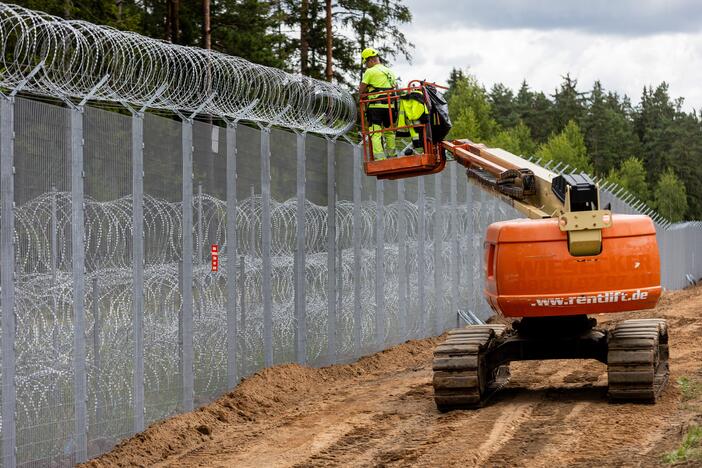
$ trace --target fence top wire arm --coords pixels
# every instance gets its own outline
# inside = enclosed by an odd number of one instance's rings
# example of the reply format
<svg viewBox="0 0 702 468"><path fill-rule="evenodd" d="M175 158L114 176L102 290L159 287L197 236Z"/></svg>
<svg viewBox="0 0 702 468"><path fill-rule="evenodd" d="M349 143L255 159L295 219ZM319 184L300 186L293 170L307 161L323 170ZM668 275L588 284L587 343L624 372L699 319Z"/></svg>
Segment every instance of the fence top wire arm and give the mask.
<svg viewBox="0 0 702 468"><path fill-rule="evenodd" d="M23 88L28 92L60 98L68 97L128 103L137 109L147 107L188 114L199 112L231 120L247 120L328 135L338 135L347 132L356 121L356 104L350 93L332 84L249 62L243 59L208 50L172 44L133 33L82 21L70 21L15 5L0 3L0 86L11 89Z"/></svg>

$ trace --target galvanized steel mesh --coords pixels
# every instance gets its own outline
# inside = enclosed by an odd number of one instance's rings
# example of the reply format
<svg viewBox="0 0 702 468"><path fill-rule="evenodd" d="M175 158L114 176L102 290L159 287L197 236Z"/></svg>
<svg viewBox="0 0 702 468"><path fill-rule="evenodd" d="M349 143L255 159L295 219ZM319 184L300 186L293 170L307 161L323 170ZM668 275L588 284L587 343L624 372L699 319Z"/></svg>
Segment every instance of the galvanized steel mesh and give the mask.
<svg viewBox="0 0 702 468"><path fill-rule="evenodd" d="M10 89L20 86L31 92L60 97L125 102L137 107L147 107L187 113L197 112L234 119L258 121L291 128L326 134L342 134L356 122L356 107L350 93L329 83L255 64L240 58L202 49L171 44L136 34L82 21L69 21L14 5L0 4L0 58L1 62L0 85Z"/></svg>
<svg viewBox="0 0 702 468"><path fill-rule="evenodd" d="M304 271L306 344L303 357L294 348L298 322L294 306L298 203L290 184L296 184L295 167L296 135L279 130L272 132L271 197L263 194L261 175L261 129L238 125L236 210L227 209L226 154L229 143L223 128L197 122L193 126L193 327L194 367L185 370L182 363L183 265L182 123L148 114L145 119L144 210L144 408L147 424L183 410L183 372L192 372L196 407L227 390L227 278L237 272L237 376L243 377L265 366L264 259L263 233L269 231L271 270L270 284L273 364L300 360L316 365L349 360L405 340L437 334L456 323L455 307L488 314L479 297L480 234L489 222L514 216L511 208L485 199L455 170L419 181L377 183L361 175L354 146L342 141L329 142L313 135L305 136ZM17 427L17 463L25 466L66 465L79 460L75 427L74 360L76 334L72 242L71 129L69 109L19 98L15 104L15 261L12 267L15 277ZM87 456L96 456L134 432L134 391L132 170L129 124L133 118L89 107L85 112L84 297L87 397ZM333 255L336 265L329 271L329 183L335 193ZM221 248L221 271L211 272L208 246L216 242ZM236 246L229 245L225 219L236 215ZM330 276L336 280L332 297L334 322L330 330ZM264 224L262 213L268 202L271 224ZM332 159L336 174L329 180L328 159ZM382 286L382 311L375 301ZM461 285L452 293L452 283Z"/></svg>
<svg viewBox="0 0 702 468"><path fill-rule="evenodd" d="M489 223L518 215L466 181L462 169L452 164L444 173L411 180L378 182L361 174L358 149L349 143L273 130L270 134L270 178L263 177L262 129L236 126L236 175L235 205L228 205L227 153L232 143L226 129L195 121L193 127L192 194L183 193L183 129L189 124L147 114L144 120L144 282L138 286L133 279L133 181L131 117L88 107L84 115L84 167L72 168L70 109L18 98L15 104L14 266L0 261L0 266L14 271L16 342L0 344L1 349L16 349L16 391L17 463L24 466L67 465L81 459L76 435L74 281L72 242L72 171L84 170L84 300L87 393L85 429L87 457L98 455L135 431L135 411L144 411L146 424L184 410L186 374L194 381L193 405L203 404L229 389L228 313L227 279L236 274L236 379L264 367L269 352L273 364L298 361L316 365L346 361L408 339L434 335L456 324L456 310L471 310L484 318L489 314L480 292L482 281L482 234ZM702 228L695 224L659 228L664 286L684 287L688 276L702 277ZM143 287L143 408L136 408L134 373L135 356L133 288ZM183 336L183 266L192 265L192 335ZM188 198L192 215L193 258L183 258L183 200ZM295 283L304 284L304 341L302 354L297 344L302 322L295 308ZM617 212L634 212L606 188L601 195ZM220 245L220 272L210 271L209 245ZM192 370L183 366L183 346L191 341L194 357ZM231 244L226 227L228 216L236 216L235 244ZM299 219L298 202L303 187L304 217ZM271 298L270 320L266 318L264 295ZM270 278L266 281L264 259L270 260ZM303 251L297 248L302 218ZM302 159L304 168L302 183L296 174ZM294 267L302 259L302 276ZM267 319L272 340L266 341ZM302 140L301 158L295 155Z"/></svg>

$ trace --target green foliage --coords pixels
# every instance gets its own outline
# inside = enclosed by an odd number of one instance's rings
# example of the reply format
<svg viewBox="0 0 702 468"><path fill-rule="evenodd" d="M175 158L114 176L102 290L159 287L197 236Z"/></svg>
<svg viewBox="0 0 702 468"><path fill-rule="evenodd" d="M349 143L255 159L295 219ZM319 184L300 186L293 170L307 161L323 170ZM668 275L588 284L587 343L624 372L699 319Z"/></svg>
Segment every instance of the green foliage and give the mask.
<svg viewBox="0 0 702 468"><path fill-rule="evenodd" d="M622 158L631 154L637 154L639 150L638 140L634 131L633 123L626 114L630 110L626 102L622 102L617 94L610 93L606 95L598 80L590 93L589 106L583 121L583 128L588 154L593 164L593 168L596 174L605 174L622 163Z"/></svg>
<svg viewBox="0 0 702 468"><path fill-rule="evenodd" d="M144 12L139 1L135 0L123 0L119 2L112 0L16 0L12 3L31 9L45 12L57 16L68 18L80 19L121 29L139 31L143 20Z"/></svg>
<svg viewBox="0 0 702 468"><path fill-rule="evenodd" d="M235 1L229 1L214 2L212 26L212 48L224 53L241 57L256 63L278 68L290 69L286 61L292 52L291 46L287 44L288 38L281 32L276 30L277 23L276 12L271 7L270 3L256 0L243 0Z"/></svg>
<svg viewBox="0 0 702 468"><path fill-rule="evenodd" d="M492 116L492 111L484 89L473 75L458 76L449 93L449 110L453 126L448 138L458 137L468 138L478 141L486 141L493 137L499 127Z"/></svg>
<svg viewBox="0 0 702 468"><path fill-rule="evenodd" d="M407 41L406 37L400 29L399 25L411 23L412 17L411 10L401 0L338 0L338 7L337 16L344 27L350 28L353 32L351 36L357 53L366 48L371 46L376 49L387 64L391 63L392 59L402 56L409 60L411 57L410 52L414 45ZM360 67L360 59L357 58L356 64Z"/></svg>
<svg viewBox="0 0 702 468"><path fill-rule="evenodd" d="M670 221L677 222L682 220L688 208L686 194L686 187L678 178L671 168L667 168L661 175L656 185L654 193L654 203L655 207L659 213Z"/></svg>
<svg viewBox="0 0 702 468"><path fill-rule="evenodd" d="M649 188L647 180L647 174L642 160L638 158L632 157L623 161L618 171L612 167L607 178L611 181L617 183L626 189L642 201L648 201L650 197Z"/></svg>
<svg viewBox="0 0 702 468"><path fill-rule="evenodd" d="M676 450L666 453L663 458L664 463L671 464L681 462L702 460L702 449L700 449L700 442L702 439L702 427L695 425L691 425L688 430L683 440L680 445Z"/></svg>
<svg viewBox="0 0 702 468"><path fill-rule="evenodd" d="M582 124L585 113L585 100L583 94L577 91L577 80L571 78L569 74L566 74L560 87L554 95L554 106L553 108L554 130L559 131L565 128L567 124L571 121Z"/></svg>
<svg viewBox="0 0 702 468"><path fill-rule="evenodd" d="M525 156L531 156L535 154L537 146L531 136L530 130L522 121L518 121L516 126L503 130L498 133L489 141L489 145L493 147L498 147L515 154Z"/></svg>
<svg viewBox="0 0 702 468"><path fill-rule="evenodd" d="M536 156L540 157L544 162L551 161L558 163L568 164L573 170L591 172L592 168L586 152L583 136L577 124L571 120L566 125L562 132L552 135L547 142L541 145L537 151Z"/></svg>
<svg viewBox="0 0 702 468"><path fill-rule="evenodd" d="M515 107L513 104L514 96L512 90L507 87L502 83L498 83L493 86L488 96L492 109L492 116L501 127L508 128L516 126L519 121L519 116Z"/></svg>
<svg viewBox="0 0 702 468"><path fill-rule="evenodd" d="M553 111L553 105L543 92L532 92L529 88L528 84L524 81L519 90L514 101L515 110L518 116L529 128L532 136L537 143L544 143L554 130L552 117Z"/></svg>
<svg viewBox="0 0 702 468"><path fill-rule="evenodd" d="M697 399L702 395L702 383L695 380L692 380L684 376L677 379L677 383L680 389L683 401L688 401L692 400Z"/></svg>

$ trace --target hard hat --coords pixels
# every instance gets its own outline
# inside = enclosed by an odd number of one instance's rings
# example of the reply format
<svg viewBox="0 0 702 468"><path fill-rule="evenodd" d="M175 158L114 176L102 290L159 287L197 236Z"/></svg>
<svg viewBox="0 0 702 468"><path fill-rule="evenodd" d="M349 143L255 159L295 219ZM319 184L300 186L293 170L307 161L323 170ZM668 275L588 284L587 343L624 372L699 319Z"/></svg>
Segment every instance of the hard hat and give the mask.
<svg viewBox="0 0 702 468"><path fill-rule="evenodd" d="M365 65L366 60L371 57L377 57L378 53L375 49L371 48L366 48L366 49L362 51L361 55L362 59L362 63L364 63Z"/></svg>

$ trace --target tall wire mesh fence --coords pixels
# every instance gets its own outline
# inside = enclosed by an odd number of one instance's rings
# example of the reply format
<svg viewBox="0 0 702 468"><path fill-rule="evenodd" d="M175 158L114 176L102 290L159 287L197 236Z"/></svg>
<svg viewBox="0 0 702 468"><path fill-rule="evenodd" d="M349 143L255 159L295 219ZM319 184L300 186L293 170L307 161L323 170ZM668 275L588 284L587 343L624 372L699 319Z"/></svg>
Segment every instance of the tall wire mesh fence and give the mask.
<svg viewBox="0 0 702 468"><path fill-rule="evenodd" d="M359 148L345 141L241 125L221 127L202 122L186 123L146 114L141 132L135 132L134 122L141 118L87 107L76 126L75 110L19 98L14 103L14 140L0 141L14 150L12 264L3 256L2 270L12 272L16 337L2 343L3 354L12 346L16 354L11 383L16 391L16 408L10 413L17 437L3 445L16 447L16 464L24 466L73 463L100 454L147 424L204 403L225 392L241 378L268 365L292 361L315 365L347 361L408 339L435 335L456 323L456 306L487 313L478 300L480 234L489 221L516 216L510 208L482 198L478 191L465 184L462 172L454 170L420 180L376 182L362 175ZM210 245L219 245L221 264L218 272L211 270ZM143 213L142 230L135 229L134 218L137 206ZM82 232L76 228L77 211L82 215ZM136 282L135 267L141 265L141 281Z"/></svg>
<svg viewBox="0 0 702 468"><path fill-rule="evenodd" d="M14 411L3 414L3 439L9 413L17 436L2 447L15 447L18 466L67 465L99 454L150 423L206 403L229 389L240 379L266 366L287 362L321 365L347 361L406 340L438 334L456 324L456 310L471 310L484 319L489 313L481 296L482 234L489 223L519 215L467 182L463 170L452 163L444 173L400 181L380 181L362 176L359 147L345 141L241 125L222 127L145 115L142 133L133 124L140 118L88 107L77 127L73 109L18 98L14 104L14 140L0 142L14 149L12 263L1 259L2 273L9 272L14 295L15 336L0 343L4 355L13 347L16 363L9 381L17 395ZM691 223L658 228L664 286L677 289L702 275L702 226ZM602 197L617 212L636 211L605 188ZM220 271L211 271L210 245L219 245ZM142 229L134 229L135 206L143 212ZM76 229L77 211L82 214L82 232ZM7 179L3 177L2 196L7 196ZM76 167L79 148L84 156ZM0 397L7 399L7 384Z"/></svg>

